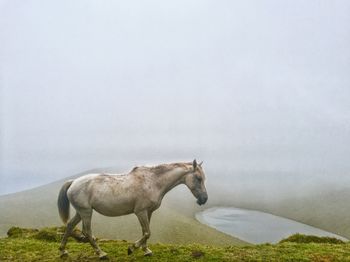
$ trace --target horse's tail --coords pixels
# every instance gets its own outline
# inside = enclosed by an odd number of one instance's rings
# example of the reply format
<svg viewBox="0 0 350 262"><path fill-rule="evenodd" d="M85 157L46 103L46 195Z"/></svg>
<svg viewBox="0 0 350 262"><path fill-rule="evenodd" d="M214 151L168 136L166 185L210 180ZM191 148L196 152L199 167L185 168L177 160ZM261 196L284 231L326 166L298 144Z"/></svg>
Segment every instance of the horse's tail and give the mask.
<svg viewBox="0 0 350 262"><path fill-rule="evenodd" d="M67 191L71 185L73 181L74 180L70 180L66 182L65 182L60 190L58 197L57 203L58 207L59 214L63 222L66 224L69 218L70 208L70 204L69 200L67 196Z"/></svg>

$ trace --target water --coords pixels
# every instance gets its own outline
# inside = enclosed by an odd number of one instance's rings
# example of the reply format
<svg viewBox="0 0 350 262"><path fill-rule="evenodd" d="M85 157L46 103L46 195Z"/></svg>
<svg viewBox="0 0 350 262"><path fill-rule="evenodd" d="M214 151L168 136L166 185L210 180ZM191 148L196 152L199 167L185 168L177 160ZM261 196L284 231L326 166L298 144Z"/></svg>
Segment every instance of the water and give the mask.
<svg viewBox="0 0 350 262"><path fill-rule="evenodd" d="M344 240L348 240L345 238L340 236L314 227L281 217L258 211L229 207L215 207L203 211L196 214L196 219L205 224L225 233L236 237L251 243L257 244L269 242L270 243L277 243L282 239L296 233L320 236L326 236L335 237Z"/></svg>

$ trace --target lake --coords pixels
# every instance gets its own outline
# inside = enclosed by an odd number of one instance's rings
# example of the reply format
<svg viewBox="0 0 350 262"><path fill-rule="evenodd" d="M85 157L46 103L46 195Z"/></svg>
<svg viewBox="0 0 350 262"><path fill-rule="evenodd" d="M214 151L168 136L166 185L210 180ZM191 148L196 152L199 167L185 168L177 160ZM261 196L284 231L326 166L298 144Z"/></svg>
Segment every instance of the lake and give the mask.
<svg viewBox="0 0 350 262"><path fill-rule="evenodd" d="M270 243L277 243L282 239L296 233L320 236L326 236L335 237L344 240L348 240L341 236L292 220L259 211L249 210L231 207L215 207L196 213L196 219L202 223L214 228L220 231L241 239L250 243L257 244L269 242Z"/></svg>

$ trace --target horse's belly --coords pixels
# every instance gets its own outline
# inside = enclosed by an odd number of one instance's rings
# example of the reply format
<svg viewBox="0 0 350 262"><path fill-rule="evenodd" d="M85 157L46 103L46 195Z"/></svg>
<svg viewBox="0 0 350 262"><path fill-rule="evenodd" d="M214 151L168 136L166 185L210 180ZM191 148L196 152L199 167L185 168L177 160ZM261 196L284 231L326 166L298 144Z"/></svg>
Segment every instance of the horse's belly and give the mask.
<svg viewBox="0 0 350 262"><path fill-rule="evenodd" d="M95 201L91 204L93 209L99 213L106 216L117 216L126 215L134 212L134 204L132 200L125 200L121 199L112 201L108 201L106 198L105 200L101 200Z"/></svg>

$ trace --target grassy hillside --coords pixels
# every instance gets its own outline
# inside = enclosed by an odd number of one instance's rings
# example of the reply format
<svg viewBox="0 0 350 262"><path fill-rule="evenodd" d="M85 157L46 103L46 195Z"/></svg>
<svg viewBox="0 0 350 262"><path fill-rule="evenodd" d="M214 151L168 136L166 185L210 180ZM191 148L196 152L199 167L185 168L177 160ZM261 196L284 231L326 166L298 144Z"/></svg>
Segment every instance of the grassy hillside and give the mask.
<svg viewBox="0 0 350 262"><path fill-rule="evenodd" d="M127 253L128 242L119 240L99 240L99 244L104 251L108 253L110 261L316 261L350 261L350 244L339 242L339 240L328 238L321 238L309 236L295 235L275 245L265 244L266 245L235 246L216 247L198 244L179 245L173 244L162 244L158 243L149 245L153 252L153 257L144 257L141 251L137 251L129 257ZM60 238L57 229L33 230L24 230L17 228L11 231L10 237L0 239L0 261L62 261L59 257L58 247ZM78 243L72 240L68 243L69 257L68 261L99 261L98 256L94 254L89 244L85 243Z"/></svg>
<svg viewBox="0 0 350 262"><path fill-rule="evenodd" d="M195 203L195 200L187 188L176 188L175 191L170 192L163 201L161 207L152 215L151 228L152 236L149 242L178 243L184 244L195 242L214 245L224 245L233 244L240 245L245 244L245 242L222 233L204 225L195 220L193 214L200 209ZM11 226L32 227L61 226L62 223L59 218L56 204L58 192L64 181L59 181L38 188L0 197L0 236L5 236L7 231ZM95 236L112 239L124 239L130 241L138 239L141 234L141 228L135 215L131 215L115 218L105 217L100 215L95 212L93 216L93 232ZM176 197L180 191L186 201L179 202Z"/></svg>
<svg viewBox="0 0 350 262"><path fill-rule="evenodd" d="M213 245L242 245L247 244L240 240L219 232L200 223L194 219L194 213L202 209L218 205L232 206L258 210L289 218L350 238L350 220L346 218L350 216L348 205L350 197L350 190L336 188L328 189L321 188L306 192L293 195L289 198L277 198L272 199L259 196L260 191L255 193L250 191L237 193L234 189L228 192L219 187L208 184L209 202L203 207L199 207L195 204L195 200L187 188L183 187L176 188L165 197L159 210L154 213L151 223L152 236L150 242L154 242L185 244L195 242ZM59 181L38 188L0 197L0 236L5 236L7 231L11 226L34 227L57 226L62 225L57 212L56 202L58 191L64 181ZM137 239L140 235L141 230L138 221L134 215L115 218L101 216L95 213L93 217L93 231L96 236L112 239L124 239L130 241ZM92 172L97 172L102 170L93 170ZM104 170L109 172L114 170Z"/></svg>

